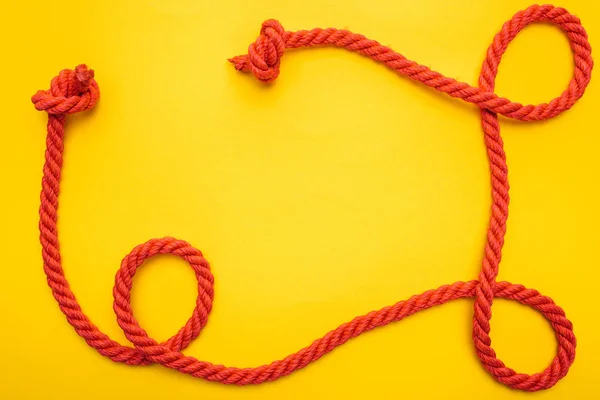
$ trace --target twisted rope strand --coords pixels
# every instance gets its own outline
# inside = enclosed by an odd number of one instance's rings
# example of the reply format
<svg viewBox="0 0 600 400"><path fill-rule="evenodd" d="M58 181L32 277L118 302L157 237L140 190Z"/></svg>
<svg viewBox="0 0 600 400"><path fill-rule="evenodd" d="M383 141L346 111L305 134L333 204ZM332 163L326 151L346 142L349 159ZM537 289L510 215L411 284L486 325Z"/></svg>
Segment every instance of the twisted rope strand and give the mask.
<svg viewBox="0 0 600 400"><path fill-rule="evenodd" d="M568 109L582 96L591 76L592 65L591 50L586 33L577 17L568 13L565 9L548 5L540 6L534 5L523 11L518 12L512 19L503 25L502 30L498 33L489 49L480 80L484 79L491 86L477 88L450 78L408 59L393 50L359 34L333 28L323 29L318 28L308 31L286 32L277 20L267 20L263 24L257 41L249 46L248 55L237 56L230 59L238 70L250 71L262 82L273 82L279 74L280 60L286 48L308 47L330 45L344 48L369 57L384 64L399 73L449 95L510 118L526 121L547 119L555 116ZM501 57L510 42L523 28L534 22L548 22L558 25L567 35L574 54L575 74L568 87L561 95L547 104L531 105L523 105L498 96L493 91L493 83Z"/></svg>
<svg viewBox="0 0 600 400"><path fill-rule="evenodd" d="M158 364L205 380L238 385L257 384L278 379L306 366L349 340L365 332L405 318L417 312L460 298L474 298L473 340L476 353L485 369L498 381L512 388L533 391L550 388L566 375L574 360L576 341L571 323L566 317L564 311L549 298L521 285L496 281L505 235L509 201L506 158L500 133L498 114L522 121L549 119L569 109L583 94L590 80L593 63L587 35L578 18L561 8L534 5L518 13L504 25L488 49L477 88L457 81L407 59L389 48L358 34L331 28L288 32L275 20L264 21L258 39L249 46L247 55L238 56L231 59L237 69L250 72L262 82L273 82L279 74L281 58L287 48L332 45L352 50L381 62L401 74L451 96L479 106L490 167L492 190L492 207L482 267L477 280L458 282L427 291L379 310L370 312L341 325L306 347L280 360L254 368L228 367L198 360L181 353L206 325L214 297L213 278L209 264L200 251L184 241L169 237L150 240L134 248L123 260L115 278L113 307L118 323L133 347L120 345L98 329L83 312L65 277L61 264L57 227L58 198L64 147L64 125L67 114L91 109L98 102L99 92L93 71L82 64L73 70L64 70L52 80L50 90L37 92L32 98L36 108L49 114L42 184L39 227L44 268L50 288L67 320L92 348L112 360L132 365ZM567 35L574 55L574 75L567 88L560 96L547 103L535 105L523 105L498 96L493 92L499 63L510 41L528 24L541 21L551 22L559 26ZM184 327L162 344L149 337L134 317L130 301L133 276L145 260L158 254L173 254L186 260L193 269L198 282L198 295L194 311ZM510 299L538 310L552 324L557 340L557 355L544 371L530 375L515 372L498 359L491 345L490 332L491 308L494 298Z"/></svg>

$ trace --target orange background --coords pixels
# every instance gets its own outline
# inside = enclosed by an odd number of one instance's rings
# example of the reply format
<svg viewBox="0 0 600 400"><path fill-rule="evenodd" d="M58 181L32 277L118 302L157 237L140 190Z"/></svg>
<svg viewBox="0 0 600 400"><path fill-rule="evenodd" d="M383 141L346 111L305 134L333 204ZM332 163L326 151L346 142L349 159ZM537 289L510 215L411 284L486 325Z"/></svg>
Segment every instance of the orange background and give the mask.
<svg viewBox="0 0 600 400"><path fill-rule="evenodd" d="M112 283L121 258L135 245L152 237L177 236L200 248L211 263L216 280L214 309L207 327L184 353L212 362L242 367L255 366L283 357L353 317L450 282L474 279L479 271L490 205L489 173L477 109L405 79L368 59L337 49L292 50L284 55L280 79L269 88L234 70L225 59L245 52L265 18L278 18L287 30L333 26L359 32L451 77L475 84L486 49L501 25L530 1L357 1L307 0L300 2L262 1L73 1L18 1L5 4L0 27L3 39L2 86L3 154L0 158L3 185L2 276L0 280L2 364L0 374L0 399L204 398L216 399L393 398L509 398L582 399L596 397L600 344L597 299L599 233L597 113L600 87L595 76L584 98L569 112L544 123L501 122L509 164L512 201L500 279L536 288L563 307L574 324L578 340L577 357L569 375L550 391L533 395L512 391L496 383L480 366L471 345L472 300L459 300L357 338L305 369L274 383L242 388L206 383L157 366L135 368L109 362L90 349L65 321L44 280L37 226L46 115L35 111L28 98L38 89L46 89L59 70L84 62L96 70L102 98L94 112L69 117L59 225L65 272L84 310L103 331L125 344L112 311ZM567 40L557 28L541 25L529 27L510 45L498 77L497 93L523 103L549 101L565 88L574 68ZM194 275L182 260L164 256L148 262L135 279L132 305L142 326L156 339L166 340L185 322L192 310L196 291ZM508 301L495 302L491 338L500 358L519 372L534 373L548 366L557 347L549 324L536 312ZM563 0L558 5L581 17L594 47L600 34L600 10L595 1Z"/></svg>

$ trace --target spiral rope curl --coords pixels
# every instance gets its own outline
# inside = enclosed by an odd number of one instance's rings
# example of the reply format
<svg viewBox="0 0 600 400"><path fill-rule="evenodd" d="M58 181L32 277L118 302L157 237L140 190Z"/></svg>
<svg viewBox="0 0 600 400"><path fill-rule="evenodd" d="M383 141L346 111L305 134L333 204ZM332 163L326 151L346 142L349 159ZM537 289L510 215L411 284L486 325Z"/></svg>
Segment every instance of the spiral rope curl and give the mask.
<svg viewBox="0 0 600 400"><path fill-rule="evenodd" d="M206 325L214 297L212 272L202 253L184 241L169 237L151 240L134 248L123 260L115 278L114 307L118 323L133 346L124 346L112 340L95 326L83 312L65 277L61 263L57 227L58 199L64 148L64 122L67 114L88 110L94 107L100 95L93 71L82 64L73 70L64 70L52 80L50 90L38 92L31 98L37 110L45 111L49 114L42 185L39 228L44 268L50 288L67 320L92 348L112 360L132 365L158 364L205 380L238 385L257 384L278 379L308 365L352 338L372 329L400 320L422 310L456 299L474 297L473 338L476 353L485 369L498 381L512 388L528 391L535 391L550 388L566 375L574 360L576 343L571 322L567 319L563 310L548 297L521 285L496 280L506 228L509 201L506 159L499 127L498 114L521 121L550 119L572 107L583 94L590 80L593 63L587 35L579 20L564 9L548 5L535 5L515 14L511 20L505 23L488 50L479 79L479 88L456 81L417 63L362 35L332 28L287 32L276 19L264 21L258 39L249 46L247 55L237 56L231 59L237 69L251 72L259 81L272 82L279 76L280 61L285 49L311 46L332 45L360 53L382 63L401 74L451 96L474 104L480 108L485 141L491 172L492 194L492 208L482 266L479 279L442 286L361 316L341 325L310 345L280 360L254 368L228 367L198 360L181 353ZM567 88L560 96L547 103L535 105L523 105L498 96L493 91L499 63L510 41L528 24L544 21L558 25L568 37L574 56L574 75ZM176 334L162 344L149 337L133 316L130 300L133 276L146 259L166 252L187 260L194 271L198 282L198 295L192 316ZM495 297L510 299L538 310L552 324L558 344L557 354L549 366L542 372L530 375L515 372L498 359L491 345L490 332L491 307Z"/></svg>

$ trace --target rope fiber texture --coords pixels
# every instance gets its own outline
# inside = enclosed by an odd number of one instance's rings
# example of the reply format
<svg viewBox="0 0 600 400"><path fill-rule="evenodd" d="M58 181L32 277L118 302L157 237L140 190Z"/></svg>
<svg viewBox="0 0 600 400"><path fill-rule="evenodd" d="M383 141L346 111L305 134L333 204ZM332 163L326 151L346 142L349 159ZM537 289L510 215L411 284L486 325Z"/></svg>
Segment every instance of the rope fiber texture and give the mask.
<svg viewBox="0 0 600 400"><path fill-rule="evenodd" d="M213 299L213 276L202 253L184 241L169 237L151 240L134 248L123 260L116 275L114 289L114 309L118 323L133 346L124 346L112 340L98 329L83 312L66 279L61 263L57 227L58 199L64 148L64 127L66 114L92 109L98 100L99 92L93 71L82 64L73 70L64 70L52 80L50 90L37 92L32 98L35 107L48 113L45 161L43 172L39 226L44 268L49 286L63 313L79 335L102 355L114 361L134 365L158 364L205 380L238 385L257 384L278 379L304 367L351 339L367 331L405 318L419 311L460 298L475 298L472 336L476 353L483 366L496 380L509 387L526 391L534 391L550 388L566 375L574 360L576 343L571 322L567 319L563 310L548 297L521 285L496 280L505 234L509 203L506 159L499 127L498 114L521 121L542 120L554 117L573 106L582 95L590 80L593 63L587 35L578 18L563 9L548 5L534 5L517 13L505 24L489 46L479 79L479 88L456 81L417 63L362 35L331 28L287 32L276 19L264 22L257 40L249 46L247 55L238 56L231 59L237 69L250 72L262 82L273 82L279 74L280 60L287 48L329 45L345 48L376 60L401 74L451 96L476 105L480 110L485 142L491 171L492 207L482 265L478 280L458 282L419 294L379 310L370 312L341 325L301 350L282 359L254 368L239 368L213 364L184 355L181 351L196 337L207 322ZM522 105L494 94L494 83L501 58L511 40L526 26L535 22L548 22L559 26L568 37L574 56L574 75L567 88L560 96L547 103L535 105ZM194 270L198 283L198 296L192 316L176 334L162 344L149 337L133 316L130 299L133 277L146 258L165 253L176 255L187 261ZM531 307L543 314L554 329L558 345L556 356L544 371L530 375L516 372L498 359L491 345L490 332L491 307L495 297L510 299Z"/></svg>

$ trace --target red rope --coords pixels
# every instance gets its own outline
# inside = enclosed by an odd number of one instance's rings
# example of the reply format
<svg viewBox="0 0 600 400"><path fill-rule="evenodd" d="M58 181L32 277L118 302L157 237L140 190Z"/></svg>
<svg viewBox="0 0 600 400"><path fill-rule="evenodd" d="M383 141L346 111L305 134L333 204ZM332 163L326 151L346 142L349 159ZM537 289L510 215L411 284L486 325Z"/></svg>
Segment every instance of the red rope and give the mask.
<svg viewBox="0 0 600 400"><path fill-rule="evenodd" d="M206 323L213 301L213 279L208 263L200 251L183 241L172 238L153 239L136 247L124 259L116 276L114 290L114 309L119 324L134 347L122 346L97 329L83 312L68 284L61 266L57 228L57 216L59 185L63 160L65 114L91 109L97 102L100 93L92 71L82 64L74 70L64 70L52 80L50 91L40 91L32 97L35 107L49 114L47 142L43 172L39 226L44 266L50 288L67 320L90 346L113 361L134 365L157 363L192 376L228 384L256 384L277 379L304 367L348 340L374 328L398 321L417 312L459 298L474 297L473 338L476 352L484 368L498 381L512 388L533 391L550 388L565 376L574 359L576 342L571 323L565 316L564 311L549 298L521 285L496 281L506 227L509 200L506 162L497 114L523 121L549 119L570 108L583 94L590 79L593 63L587 35L578 18L561 8L534 5L518 13L502 27L487 52L477 87L448 78L358 34L331 28L306 31L286 32L276 20L269 20L263 23L260 36L249 48L248 55L234 57L232 61L238 70L251 71L260 81L271 82L278 76L280 61L285 49L307 46L332 45L352 50L381 62L400 73L435 89L474 104L480 108L491 172L493 202L482 267L478 280L458 282L425 292L385 308L358 317L340 326L301 350L280 360L254 368L237 368L211 364L180 353L199 333ZM529 23L545 21L558 25L568 36L574 56L574 76L566 90L558 97L546 104L524 106L493 94L495 78L501 58L511 40ZM134 318L130 303L130 292L135 271L148 257L169 252L185 259L195 271L199 293L193 315L182 329L165 343L160 343L149 337ZM490 332L491 308L494 297L512 299L538 310L549 320L555 332L558 344L557 355L544 371L531 375L518 373L504 365L491 347Z"/></svg>

